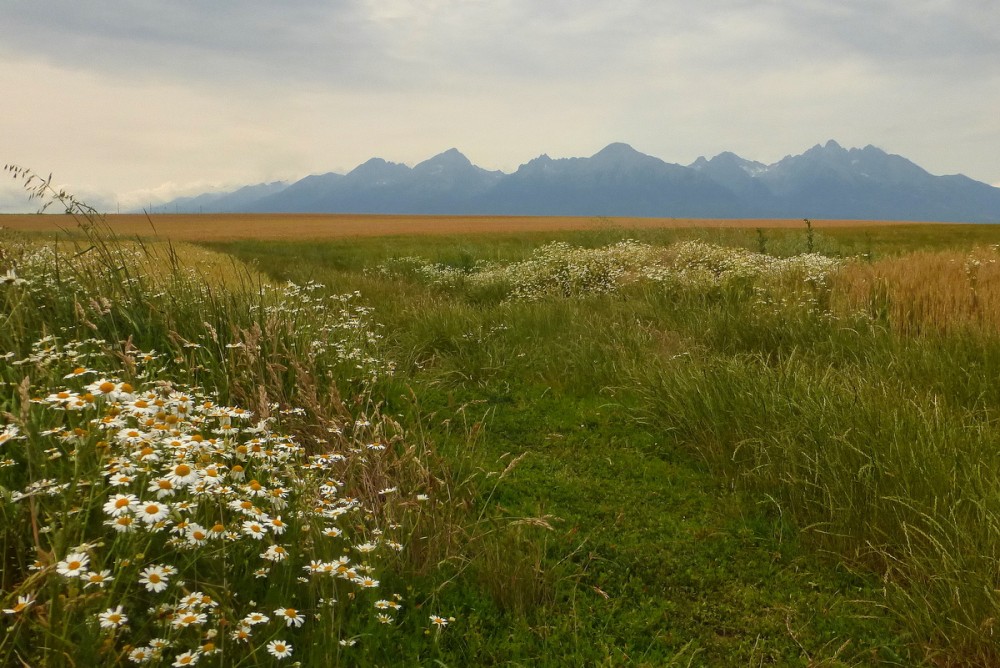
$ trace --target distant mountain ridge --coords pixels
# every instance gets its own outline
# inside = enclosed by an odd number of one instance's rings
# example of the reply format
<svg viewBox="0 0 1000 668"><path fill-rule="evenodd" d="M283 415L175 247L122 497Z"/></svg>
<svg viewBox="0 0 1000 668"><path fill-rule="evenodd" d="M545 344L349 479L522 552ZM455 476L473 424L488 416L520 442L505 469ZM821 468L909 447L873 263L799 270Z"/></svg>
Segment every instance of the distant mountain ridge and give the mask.
<svg viewBox="0 0 1000 668"><path fill-rule="evenodd" d="M363 213L404 214L628 216L649 217L764 218L831 218L1000 223L1000 189L961 175L935 176L904 158L871 146L847 149L832 140L769 165L724 152L710 159L700 157L688 166L665 162L622 143L613 143L588 158L553 159L544 154L524 164L512 173L486 170L475 165L454 147L412 167L374 157L344 175L331 173L306 177L293 183L275 183L244 187L232 192L183 198L155 207L154 211L197 213Z"/></svg>

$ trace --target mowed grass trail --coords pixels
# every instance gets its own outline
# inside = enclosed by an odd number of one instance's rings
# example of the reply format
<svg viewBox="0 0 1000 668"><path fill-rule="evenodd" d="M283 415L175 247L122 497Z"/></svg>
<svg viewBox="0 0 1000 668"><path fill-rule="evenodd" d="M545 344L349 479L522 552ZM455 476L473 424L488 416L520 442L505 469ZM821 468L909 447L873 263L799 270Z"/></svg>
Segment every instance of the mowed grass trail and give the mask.
<svg viewBox="0 0 1000 668"><path fill-rule="evenodd" d="M862 230L602 230L546 235L387 238L311 244L243 242L218 246L282 280L318 280L338 291L358 289L382 316L399 365L388 405L410 417L425 415L429 436L441 442L455 466L507 472L482 484L478 509L506 519L501 541L471 551L455 578L441 594L463 610L463 632L448 639L450 660L517 665L990 665L998 656L989 628L996 609L996 437L993 426L1000 395L991 381L1000 370L995 308L1000 286L990 245L1000 237L994 228L917 227ZM691 240L785 256L812 251L859 259L807 289L749 277L708 287L631 285L602 295L587 287L534 301L509 301L510 285L477 281L484 261L510 266L555 238L580 248L601 248L627 237L660 246ZM476 445L455 436L456 414Z"/></svg>

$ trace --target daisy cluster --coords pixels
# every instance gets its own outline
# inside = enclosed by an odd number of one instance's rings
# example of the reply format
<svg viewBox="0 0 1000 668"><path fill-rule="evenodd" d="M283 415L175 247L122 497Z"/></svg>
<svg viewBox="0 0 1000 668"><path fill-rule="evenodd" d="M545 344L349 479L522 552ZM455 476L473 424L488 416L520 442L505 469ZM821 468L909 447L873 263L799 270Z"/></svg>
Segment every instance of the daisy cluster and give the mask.
<svg viewBox="0 0 1000 668"><path fill-rule="evenodd" d="M378 629L414 626L400 596L386 591L379 573L397 559L412 521L407 509L425 508L427 477L408 476L401 427L367 403L372 382L392 372L392 363L381 357L377 322L358 294L330 296L321 284L256 285L238 292L221 289L181 266L153 276L149 257L139 249L100 242L73 255L0 234L0 320L0 465L0 514L4 534L0 588L0 664L58 665L65 659L59 647L80 647L74 664L243 665L321 654L327 663L342 661L327 650L361 644ZM221 396L242 396L253 408L227 404ZM423 616L417 628L442 629L440 624ZM155 341L156 350L138 348L137 340ZM357 391L350 411L341 399Z"/></svg>
<svg viewBox="0 0 1000 668"><path fill-rule="evenodd" d="M140 248L121 244L99 246L102 252L66 252L0 233L0 276L0 304L7 300L9 309L46 313L52 318L70 316L96 334L120 333L119 323L134 309L165 314L166 325L174 331L176 348L163 363L178 362L185 372L194 372L216 362L220 352L237 361L254 363L265 355L288 352L347 381L368 385L394 373L395 364L380 354L381 332L370 307L363 304L360 293L332 294L320 283L274 285L265 282L233 295L222 295L217 286L205 281L196 268L180 265L163 266L166 260ZM274 350L274 340L279 340L283 350ZM214 313L224 316L217 319L204 317Z"/></svg>
<svg viewBox="0 0 1000 668"><path fill-rule="evenodd" d="M292 654L292 642L275 637L281 630L298 631L312 623L328 628L350 603L357 607L367 590L381 590L373 562L404 547L373 523L374 509L348 492L344 480L359 458L372 462L386 453L385 445L373 441L369 419L347 426L340 449L311 454L293 437L279 432L273 419L260 420L240 407L219 405L208 393L159 381L138 387L80 366L65 375L66 387L30 398L30 424L0 424L0 446L10 462L0 473L5 489L29 469L40 475L5 497L6 512L26 514L41 525L32 577L19 584L4 611L14 624L54 613L53 598L71 600L83 623L100 628L115 640L112 650L139 664L166 657L183 666L224 650L241 656L261 647L279 659ZM379 624L393 625L403 607L397 595L363 605ZM261 580L255 595L277 603L266 610L231 587L242 580ZM45 458L32 457L29 448L44 443ZM396 490L384 489L378 498L392 497ZM283 583L277 593L271 583Z"/></svg>
<svg viewBox="0 0 1000 668"><path fill-rule="evenodd" d="M378 266L375 271L378 275L419 278L440 287L506 285L509 300L531 301L546 298L616 293L627 286L643 283L672 285L698 289L707 289L744 281L794 280L811 285L825 284L828 275L841 264L837 260L817 254L804 254L783 259L747 250L693 241L658 246L628 240L600 248L577 247L564 242L557 242L538 247L527 260L511 263L479 263L467 270L431 263L416 257L399 258Z"/></svg>
<svg viewBox="0 0 1000 668"><path fill-rule="evenodd" d="M338 364L353 367L358 377L367 382L373 382L394 372L395 364L376 353L382 338L371 308L362 304L360 292L327 295L323 283L309 281L302 285L289 282L281 288L274 288L274 297L263 305L253 304L251 312L260 309L268 316L296 322L303 333L308 335L308 358L313 359L336 360Z"/></svg>

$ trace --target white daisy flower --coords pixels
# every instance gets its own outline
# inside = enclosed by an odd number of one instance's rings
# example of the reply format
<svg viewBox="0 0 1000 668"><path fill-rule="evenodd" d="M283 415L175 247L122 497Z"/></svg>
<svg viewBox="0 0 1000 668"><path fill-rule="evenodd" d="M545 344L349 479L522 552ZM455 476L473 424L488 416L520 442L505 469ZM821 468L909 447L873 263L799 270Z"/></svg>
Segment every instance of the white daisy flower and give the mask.
<svg viewBox="0 0 1000 668"><path fill-rule="evenodd" d="M271 619L266 615L259 612L253 612L244 617L241 623L246 626L251 626L268 622Z"/></svg>
<svg viewBox="0 0 1000 668"><path fill-rule="evenodd" d="M264 552L260 554L260 557L269 561L278 562L285 560L288 556L288 552L283 546L271 545Z"/></svg>
<svg viewBox="0 0 1000 668"><path fill-rule="evenodd" d="M176 656L174 662L170 665L174 668L181 668L188 666L195 665L198 661L200 657L200 653L196 650L194 651L187 651Z"/></svg>
<svg viewBox="0 0 1000 668"><path fill-rule="evenodd" d="M73 552L67 555L64 560L60 561L57 565L57 572L62 575L68 578L76 578L87 572L87 566L89 563L89 558L86 554Z"/></svg>
<svg viewBox="0 0 1000 668"><path fill-rule="evenodd" d="M286 658L292 654L293 648L291 644L283 640L273 640L267 644L267 651L273 656L279 659Z"/></svg>
<svg viewBox="0 0 1000 668"><path fill-rule="evenodd" d="M99 572L91 572L82 574L81 578L85 583L84 588L95 586L102 589L108 583L114 581L110 570L105 569Z"/></svg>
<svg viewBox="0 0 1000 668"><path fill-rule="evenodd" d="M104 504L103 509L105 513L113 517L118 517L124 514L137 511L138 509L138 498L131 494L115 494Z"/></svg>
<svg viewBox="0 0 1000 668"><path fill-rule="evenodd" d="M279 620L284 620L288 627L300 627L304 622L304 616L299 613L299 611L294 608L280 608L273 611L275 615Z"/></svg>
<svg viewBox="0 0 1000 668"><path fill-rule="evenodd" d="M101 628L116 628L122 626L128 622L128 618L123 611L123 606L119 605L114 608L110 608L99 614L98 616Z"/></svg>
<svg viewBox="0 0 1000 668"><path fill-rule="evenodd" d="M7 614L19 614L28 608L31 604L35 602L35 598L33 594L29 594L27 595L19 595L16 604L11 608L3 609L3 612Z"/></svg>
<svg viewBox="0 0 1000 668"><path fill-rule="evenodd" d="M140 573L139 583L145 585L147 591L158 593L166 589L168 584L169 578L163 567L154 565L146 568Z"/></svg>
<svg viewBox="0 0 1000 668"><path fill-rule="evenodd" d="M170 507L167 503L155 501L151 501L141 503L136 512L137 516L146 524L152 525L166 518L170 511Z"/></svg>

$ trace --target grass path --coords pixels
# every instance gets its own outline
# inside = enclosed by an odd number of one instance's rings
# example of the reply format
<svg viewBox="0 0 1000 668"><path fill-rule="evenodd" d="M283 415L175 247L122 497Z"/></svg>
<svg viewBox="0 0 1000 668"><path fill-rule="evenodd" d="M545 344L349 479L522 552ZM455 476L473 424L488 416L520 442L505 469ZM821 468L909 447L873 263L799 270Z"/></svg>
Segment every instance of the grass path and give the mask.
<svg viewBox="0 0 1000 668"><path fill-rule="evenodd" d="M478 458L493 469L522 452L527 454L498 488L493 500L509 518L545 518L552 530L525 524L519 532L524 541L504 557L525 562L479 574L479 588L494 594L496 607L463 610L468 623L479 631L464 634L464 647L452 648L466 658L511 665L834 665L909 664L901 658L902 643L874 602L874 584L807 553L767 500L732 491L689 454L662 448L653 430L635 422L631 407L610 402L598 392L570 393L536 385L519 387L507 392L452 387L451 401L474 401L488 416ZM548 581L542 585L529 576L537 557ZM435 394L416 377L414 388L426 401Z"/></svg>
<svg viewBox="0 0 1000 668"><path fill-rule="evenodd" d="M240 245L227 248L243 260L257 260L280 280L321 280L341 290L359 288L383 319L400 368L388 407L413 425L420 418L456 468L500 471L524 455L500 482L484 481L475 511L495 514L502 528L442 594L442 606L455 610L461 619L442 643L440 659L447 665L686 665L700 666L817 665L914 665L906 656L907 639L880 605L879 579L852 573L806 546L766 493L740 491L691 451L673 446L660 421L640 419L649 404L616 373L622 366L641 364L645 356L677 353L679 333L652 338L644 328L625 321L632 307L611 301L539 305L509 310L490 304L469 304L413 284L381 282L361 274L367 252L380 259L392 251L388 241L359 246ZM474 451L453 424L459 414L483 425ZM492 252L485 242L473 252Z"/></svg>

